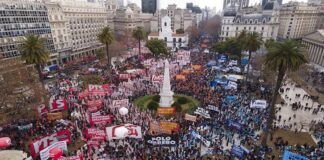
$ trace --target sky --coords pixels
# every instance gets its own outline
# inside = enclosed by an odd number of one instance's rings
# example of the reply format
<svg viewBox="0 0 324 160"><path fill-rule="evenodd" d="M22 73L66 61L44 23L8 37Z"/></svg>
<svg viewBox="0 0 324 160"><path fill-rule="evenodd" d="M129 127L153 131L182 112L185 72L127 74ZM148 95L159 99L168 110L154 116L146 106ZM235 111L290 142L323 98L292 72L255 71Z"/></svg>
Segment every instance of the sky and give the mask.
<svg viewBox="0 0 324 160"><path fill-rule="evenodd" d="M179 8L184 8L186 7L186 3L191 2L195 5L197 5L200 7L204 7L206 6L211 8L216 7L216 10L222 10L223 2L223 0L160 0L160 2L161 8L165 8L169 5L167 4L172 4L176 3ZM128 0L131 2L136 3L140 6L141 6L141 0ZM250 4L260 3L263 0L250 0ZM307 0L293 0L294 1L307 2ZM291 0L283 0L283 3L288 3L286 2L293 1Z"/></svg>

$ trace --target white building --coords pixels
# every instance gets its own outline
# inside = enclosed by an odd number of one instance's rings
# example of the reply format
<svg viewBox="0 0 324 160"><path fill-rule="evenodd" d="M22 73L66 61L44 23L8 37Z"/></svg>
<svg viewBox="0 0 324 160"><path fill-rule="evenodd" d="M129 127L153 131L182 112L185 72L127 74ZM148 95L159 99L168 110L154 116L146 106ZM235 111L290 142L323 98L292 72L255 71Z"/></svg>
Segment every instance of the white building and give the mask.
<svg viewBox="0 0 324 160"><path fill-rule="evenodd" d="M234 37L238 35L244 30L248 32L255 32L259 33L264 41L268 39L276 39L277 37L279 26L279 4L275 1L276 2L267 2L269 3L273 3L272 7L264 8L262 12L260 13L261 12L249 13L251 14L237 12L239 6L231 6L227 7L223 14L222 21L221 35L220 36L222 40L224 40L229 37Z"/></svg>
<svg viewBox="0 0 324 160"><path fill-rule="evenodd" d="M307 47L307 51L308 57L310 61L323 67L324 67L324 29L320 30L318 30L314 32L307 34L302 38L302 43Z"/></svg>
<svg viewBox="0 0 324 160"><path fill-rule="evenodd" d="M278 35L278 37L283 39L288 38L300 38L306 34L315 31L318 21L320 13L318 9L318 6L314 5L310 5L305 3L291 2L290 3L284 4L280 10L280 25Z"/></svg>
<svg viewBox="0 0 324 160"><path fill-rule="evenodd" d="M324 4L324 0L308 0L308 3L311 4Z"/></svg>
<svg viewBox="0 0 324 160"><path fill-rule="evenodd" d="M93 3L85 2L74 0L51 0L51 2L56 2L58 7L54 7L55 11L51 11L48 16L52 19L51 27L53 32L54 39L54 43L57 44L57 48L65 50L71 48L70 54L62 54L61 57L63 62L67 60L71 60L85 56L93 54L96 49L103 47L103 45L98 41L97 36L104 27L108 25L107 22L107 13L105 7L99 3ZM55 4L51 3L47 3L45 4L51 7Z"/></svg>
<svg viewBox="0 0 324 160"><path fill-rule="evenodd" d="M162 25L159 30L159 32L151 32L148 37L149 40L157 38L156 39L164 40L167 45L167 47L172 48L188 47L188 34L177 34L172 31L171 24L171 18L167 16L165 16L161 18L161 22L160 22Z"/></svg>

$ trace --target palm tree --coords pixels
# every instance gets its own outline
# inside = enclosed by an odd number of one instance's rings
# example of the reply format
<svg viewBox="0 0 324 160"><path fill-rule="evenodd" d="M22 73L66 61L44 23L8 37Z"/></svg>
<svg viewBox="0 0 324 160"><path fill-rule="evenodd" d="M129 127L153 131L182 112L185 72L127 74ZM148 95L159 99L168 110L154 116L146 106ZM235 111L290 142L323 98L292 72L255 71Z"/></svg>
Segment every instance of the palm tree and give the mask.
<svg viewBox="0 0 324 160"><path fill-rule="evenodd" d="M146 34L142 27L137 27L133 32L132 34L133 38L137 40L138 42L139 51L139 55L141 55L141 40L145 39L146 35Z"/></svg>
<svg viewBox="0 0 324 160"><path fill-rule="evenodd" d="M214 44L212 48L213 50L221 54L224 53L226 48L225 47L225 42L218 42Z"/></svg>
<svg viewBox="0 0 324 160"><path fill-rule="evenodd" d="M45 39L40 37L39 35L26 35L28 36L24 37L25 40L23 41L19 50L20 51L22 60L26 61L27 64L35 64L39 77L40 80L43 84L43 79L41 69L42 71L41 67L48 62L49 58L49 52L45 46L44 45Z"/></svg>
<svg viewBox="0 0 324 160"><path fill-rule="evenodd" d="M242 49L240 44L238 38L230 37L232 38L228 38L225 42L225 51L230 53L232 57L237 57L237 58L240 63L241 59L241 55Z"/></svg>
<svg viewBox="0 0 324 160"><path fill-rule="evenodd" d="M266 54L265 61L265 65L270 69L277 72L277 76L275 88L273 91L273 94L271 102L269 108L270 106L270 113L265 131L265 135L262 140L262 146L266 146L269 133L269 130L272 130L273 120L275 116L275 104L277 99L279 88L280 88L284 78L286 71L295 71L299 69L303 64L307 63L307 60L304 54L304 50L299 43L293 40L286 40L283 42L274 42L269 46L267 56Z"/></svg>
<svg viewBox="0 0 324 160"><path fill-rule="evenodd" d="M104 44L106 48L106 52L108 61L108 71L110 71L111 67L110 60L111 62L111 58L109 52L109 46L114 40L114 38L111 30L108 25L107 27L104 27L101 31L98 36L97 35L99 41L103 44Z"/></svg>
<svg viewBox="0 0 324 160"><path fill-rule="evenodd" d="M246 83L249 77L249 73L251 58L251 53L257 51L261 46L263 42L261 37L260 36L257 32L251 32L253 33L248 33L246 36L245 41L244 48L249 51L248 61L247 72L245 83Z"/></svg>

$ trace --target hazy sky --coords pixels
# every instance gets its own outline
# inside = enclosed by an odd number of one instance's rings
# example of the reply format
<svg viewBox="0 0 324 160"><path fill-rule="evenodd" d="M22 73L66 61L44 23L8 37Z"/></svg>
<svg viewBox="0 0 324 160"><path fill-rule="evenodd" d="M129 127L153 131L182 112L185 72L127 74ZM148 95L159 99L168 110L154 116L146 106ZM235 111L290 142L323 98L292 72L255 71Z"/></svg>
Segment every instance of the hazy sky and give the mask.
<svg viewBox="0 0 324 160"><path fill-rule="evenodd" d="M216 7L217 11L218 10L222 9L223 4L223 0L160 0L161 6L161 8L166 8L168 4L172 4L176 3L179 8L184 8L186 7L186 3L191 2L195 4L193 5L199 5L197 6L203 7L207 6L211 8ZM307 2L307 0L283 0L283 3L286 3L290 1L294 1ZM250 4L260 3L263 0L250 0ZM128 1L133 2L139 4L140 7L141 5L141 0L130 0Z"/></svg>

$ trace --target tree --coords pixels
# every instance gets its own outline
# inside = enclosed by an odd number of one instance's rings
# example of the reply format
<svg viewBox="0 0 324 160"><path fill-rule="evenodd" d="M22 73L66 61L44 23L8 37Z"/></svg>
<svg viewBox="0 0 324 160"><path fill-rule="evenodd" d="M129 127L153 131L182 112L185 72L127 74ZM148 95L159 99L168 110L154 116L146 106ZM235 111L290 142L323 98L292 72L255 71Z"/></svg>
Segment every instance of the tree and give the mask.
<svg viewBox="0 0 324 160"><path fill-rule="evenodd" d="M228 38L225 42L225 51L230 53L232 57L233 56L238 57L238 60L240 63L241 59L242 56L241 55L242 49L240 44L239 43L238 39L234 37L230 37L232 38Z"/></svg>
<svg viewBox="0 0 324 160"><path fill-rule="evenodd" d="M170 54L167 49L165 42L162 40L156 39L152 39L147 41L146 46L151 51L155 58L161 58L159 57L165 58L170 56Z"/></svg>
<svg viewBox="0 0 324 160"><path fill-rule="evenodd" d="M180 28L181 29L177 29L176 32L176 34L184 34L186 32L184 30Z"/></svg>
<svg viewBox="0 0 324 160"><path fill-rule="evenodd" d="M95 51L96 55L96 56L101 63L105 57L105 55L103 49L98 49Z"/></svg>
<svg viewBox="0 0 324 160"><path fill-rule="evenodd" d="M189 32L189 43L191 44L199 40L199 32L197 27L191 26L187 28L186 31L188 34Z"/></svg>
<svg viewBox="0 0 324 160"><path fill-rule="evenodd" d="M22 60L26 61L27 64L35 64L38 74L40 80L43 84L43 79L41 70L43 69L41 67L48 62L49 58L49 52L45 46L44 45L45 39L40 37L39 35L29 35L25 37L24 36L24 41L23 41L21 46L19 50L20 50Z"/></svg>
<svg viewBox="0 0 324 160"><path fill-rule="evenodd" d="M248 61L247 72L246 79L246 83L249 77L249 73L251 60L251 56L252 52L254 52L258 50L261 46L263 42L261 36L256 32L251 32L253 33L248 33L246 36L244 44L244 49L245 47L246 51L247 49L249 54L248 59L249 57Z"/></svg>
<svg viewBox="0 0 324 160"><path fill-rule="evenodd" d="M108 70L110 74L111 66L111 58L109 52L109 46L114 40L114 39L111 29L107 26L108 27L104 27L101 31L98 36L97 35L99 41L103 44L104 44L106 48L106 52L108 61Z"/></svg>
<svg viewBox="0 0 324 160"><path fill-rule="evenodd" d="M157 102L153 101L149 102L149 104L147 106L148 109L152 111L156 111L159 106L159 104Z"/></svg>
<svg viewBox="0 0 324 160"><path fill-rule="evenodd" d="M146 34L142 27L138 27L133 31L132 36L132 37L138 41L139 52L139 56L141 53L141 40L144 40L146 38Z"/></svg>
<svg viewBox="0 0 324 160"><path fill-rule="evenodd" d="M275 104L278 96L278 92L282 84L286 71L295 71L299 69L303 64L307 63L307 60L304 54L304 50L301 45L297 42L293 40L286 40L283 42L275 42L271 44L268 49L268 52L265 58L265 65L270 69L277 72L277 76L275 88L273 92L272 98L270 104L270 112L265 131L265 134L262 140L262 146L266 146L269 133L269 130L272 130L273 120L275 116Z"/></svg>
<svg viewBox="0 0 324 160"><path fill-rule="evenodd" d="M275 40L271 38L272 39L267 39L265 43L265 47L268 48L272 45L273 42L275 42Z"/></svg>
<svg viewBox="0 0 324 160"><path fill-rule="evenodd" d="M220 53L224 53L226 49L226 47L225 49L226 45L225 42L217 42L213 45L212 49L217 52Z"/></svg>

